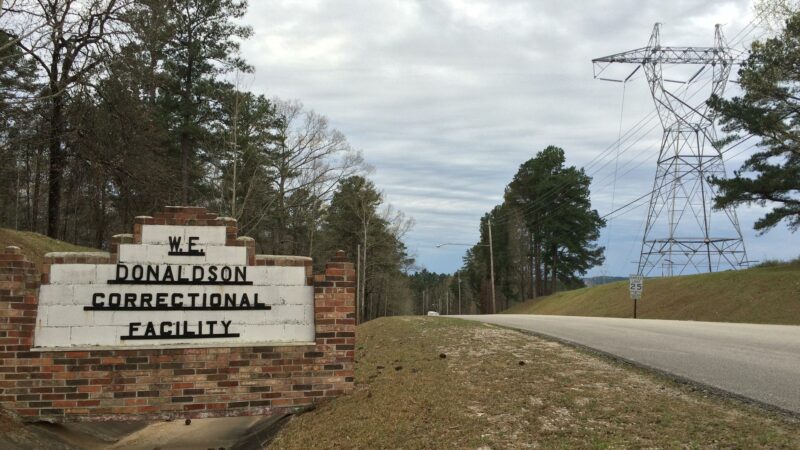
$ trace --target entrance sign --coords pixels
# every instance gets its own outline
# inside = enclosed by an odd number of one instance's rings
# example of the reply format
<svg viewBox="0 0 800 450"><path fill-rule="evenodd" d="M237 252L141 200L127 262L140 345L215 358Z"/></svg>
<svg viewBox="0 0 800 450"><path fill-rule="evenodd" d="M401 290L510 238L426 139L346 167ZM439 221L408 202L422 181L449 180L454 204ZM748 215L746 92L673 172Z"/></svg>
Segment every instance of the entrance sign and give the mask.
<svg viewBox="0 0 800 450"><path fill-rule="evenodd" d="M89 347L193 346L298 343L313 343L315 338L314 323L314 287L310 286L305 265L287 266L248 265L248 247L227 245L226 226L152 225L141 225L141 243L119 243L117 264L54 264L50 267L49 284L41 285L34 345L37 349Z"/></svg>
<svg viewBox="0 0 800 450"><path fill-rule="evenodd" d="M643 288L644 277L641 275L630 275L629 282L630 297L634 300L638 300L641 299Z"/></svg>
<svg viewBox="0 0 800 450"><path fill-rule="evenodd" d="M335 251L314 274L311 257L288 255L257 255L255 240L239 236L236 219L221 217L200 207L170 206L152 216L135 217L132 233L113 236L107 252L77 252L47 253L38 267L16 246L0 250L0 321L3 325L4 358L0 359L0 407L29 420L54 422L128 420L156 420L299 413L322 401L354 391L356 270L343 251Z"/></svg>

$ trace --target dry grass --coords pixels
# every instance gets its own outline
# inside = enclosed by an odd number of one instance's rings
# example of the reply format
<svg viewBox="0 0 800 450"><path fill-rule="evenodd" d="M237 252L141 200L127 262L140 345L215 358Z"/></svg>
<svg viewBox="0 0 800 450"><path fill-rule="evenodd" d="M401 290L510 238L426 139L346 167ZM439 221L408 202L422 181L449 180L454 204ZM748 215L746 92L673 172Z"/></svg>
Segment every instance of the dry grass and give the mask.
<svg viewBox="0 0 800 450"><path fill-rule="evenodd" d="M452 319L415 317L379 319L359 327L355 394L334 400L311 412L295 417L281 432L270 448L280 449L343 448L385 449L448 448L458 449L529 448L800 448L800 422L730 401L704 395L638 369L631 369L562 345L503 328Z"/></svg>
<svg viewBox="0 0 800 450"><path fill-rule="evenodd" d="M800 325L800 263L774 265L744 270L668 278L646 279L643 298L638 305L638 316L642 318ZM572 315L605 317L632 317L632 302L629 298L627 281L559 293L513 306L503 313Z"/></svg>
<svg viewBox="0 0 800 450"><path fill-rule="evenodd" d="M37 233L0 228L0 252L7 246L15 246L20 247L25 255L40 268L45 254L49 252L77 252L96 251L94 249L78 246L54 239L48 237Z"/></svg>

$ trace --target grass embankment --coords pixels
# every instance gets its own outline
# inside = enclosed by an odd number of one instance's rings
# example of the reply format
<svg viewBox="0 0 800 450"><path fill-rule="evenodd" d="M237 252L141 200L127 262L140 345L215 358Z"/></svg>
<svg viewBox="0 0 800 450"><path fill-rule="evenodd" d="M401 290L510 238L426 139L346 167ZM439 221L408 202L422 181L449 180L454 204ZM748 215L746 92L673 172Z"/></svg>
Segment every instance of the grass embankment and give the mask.
<svg viewBox="0 0 800 450"><path fill-rule="evenodd" d="M638 314L639 318L800 325L800 262L788 263L745 270L666 278L645 279L643 299L638 302ZM519 304L508 309L503 313L594 316L599 317L632 317L632 302L629 297L628 282L624 281L593 287L564 292Z"/></svg>
<svg viewBox="0 0 800 450"><path fill-rule="evenodd" d="M376 319L357 328L356 392L291 419L269 449L352 448L377 449L384 448L474 448L800 448L800 421L732 401L709 396L641 370L625 367L560 344L507 329L454 319L416 317Z"/></svg>
<svg viewBox="0 0 800 450"><path fill-rule="evenodd" d="M44 255L49 252L79 252L96 251L94 249L78 246L54 239L48 237L37 233L11 230L10 229L0 228L0 253L6 246L19 246L30 261L36 263L37 267L41 267Z"/></svg>

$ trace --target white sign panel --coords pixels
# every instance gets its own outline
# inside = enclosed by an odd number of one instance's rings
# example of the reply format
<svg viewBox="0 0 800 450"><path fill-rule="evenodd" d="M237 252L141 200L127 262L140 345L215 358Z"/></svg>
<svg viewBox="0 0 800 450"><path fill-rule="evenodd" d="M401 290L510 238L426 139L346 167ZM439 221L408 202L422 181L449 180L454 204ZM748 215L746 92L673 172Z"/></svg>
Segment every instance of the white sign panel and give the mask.
<svg viewBox="0 0 800 450"><path fill-rule="evenodd" d="M644 277L640 275L630 275L629 280L630 297L637 300L641 298L643 290L643 285Z"/></svg>
<svg viewBox="0 0 800 450"><path fill-rule="evenodd" d="M38 317L34 344L35 348L114 347L273 344L314 342L314 316L313 287L306 285L306 267L247 266L247 248L226 246L226 226L192 226L142 225L142 244L120 244L117 264L53 264L50 268L50 283L42 286L39 294Z"/></svg>

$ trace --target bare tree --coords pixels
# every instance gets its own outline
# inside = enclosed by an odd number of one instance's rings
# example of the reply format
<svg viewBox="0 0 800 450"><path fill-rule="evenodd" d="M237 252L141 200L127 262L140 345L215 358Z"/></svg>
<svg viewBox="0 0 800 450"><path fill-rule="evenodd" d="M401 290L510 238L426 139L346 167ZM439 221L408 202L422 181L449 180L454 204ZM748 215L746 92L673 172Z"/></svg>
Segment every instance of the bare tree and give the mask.
<svg viewBox="0 0 800 450"><path fill-rule="evenodd" d="M273 249L277 252L288 252L284 235L290 210L306 208L312 203L328 198L339 181L356 173L360 168L363 161L360 153L352 149L344 135L336 129L332 129L327 118L311 110L306 110L299 101L285 101L274 99L279 120L278 143L272 150L267 165L275 196L271 211L275 221L273 236ZM303 190L307 195L292 195Z"/></svg>
<svg viewBox="0 0 800 450"><path fill-rule="evenodd" d="M4 28L12 29L17 38L16 45L37 63L45 87L40 99L47 103L48 142L48 218L47 235L57 238L62 196L62 178L66 164L65 137L67 130L65 119L65 104L69 91L77 85L83 84L117 44L122 33L121 22L117 19L127 3L123 0L94 0L82 2L73 0L29 0L10 3L3 7Z"/></svg>

